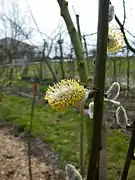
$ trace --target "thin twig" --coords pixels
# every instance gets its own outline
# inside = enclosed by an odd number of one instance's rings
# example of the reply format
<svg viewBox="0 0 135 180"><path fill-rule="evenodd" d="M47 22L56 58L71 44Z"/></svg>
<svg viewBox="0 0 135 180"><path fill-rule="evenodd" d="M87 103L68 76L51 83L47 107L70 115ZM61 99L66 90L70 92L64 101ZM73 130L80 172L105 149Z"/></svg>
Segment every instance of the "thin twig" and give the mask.
<svg viewBox="0 0 135 180"><path fill-rule="evenodd" d="M32 176L32 172L31 159L31 139L32 129L32 125L34 114L34 110L36 99L36 97L33 93L33 99L32 103L31 112L29 124L28 135L28 158L29 172L29 180L33 180Z"/></svg>
<svg viewBox="0 0 135 180"><path fill-rule="evenodd" d="M82 102L80 109L80 170L82 177L84 174L84 111L83 113L84 107L84 102Z"/></svg>
<svg viewBox="0 0 135 180"><path fill-rule="evenodd" d="M124 13L123 26L124 26L126 18L126 11L125 4L125 0L123 0L123 7Z"/></svg>
<svg viewBox="0 0 135 180"><path fill-rule="evenodd" d="M135 142L135 122L134 120L132 133L129 146L125 162L122 175L121 178L121 180L127 180L128 172L130 167L131 161L132 160L134 160L134 156Z"/></svg>

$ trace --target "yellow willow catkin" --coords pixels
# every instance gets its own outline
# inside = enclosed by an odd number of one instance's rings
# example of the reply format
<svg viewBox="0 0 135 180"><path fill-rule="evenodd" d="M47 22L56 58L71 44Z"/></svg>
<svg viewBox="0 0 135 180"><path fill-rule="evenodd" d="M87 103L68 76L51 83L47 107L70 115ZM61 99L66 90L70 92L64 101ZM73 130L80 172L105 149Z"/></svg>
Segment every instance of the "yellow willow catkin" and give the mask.
<svg viewBox="0 0 135 180"><path fill-rule="evenodd" d="M109 30L108 34L109 40L107 49L109 53L110 52L113 53L118 52L123 48L124 40L123 34L121 32L117 27L110 27Z"/></svg>
<svg viewBox="0 0 135 180"><path fill-rule="evenodd" d="M61 111L67 108L68 107L73 107L77 106L81 103L85 96L85 88L76 81L77 80L71 79L64 79L57 83L52 86L49 86L49 87L46 92L45 99L48 100L49 105L54 109L60 111Z"/></svg>

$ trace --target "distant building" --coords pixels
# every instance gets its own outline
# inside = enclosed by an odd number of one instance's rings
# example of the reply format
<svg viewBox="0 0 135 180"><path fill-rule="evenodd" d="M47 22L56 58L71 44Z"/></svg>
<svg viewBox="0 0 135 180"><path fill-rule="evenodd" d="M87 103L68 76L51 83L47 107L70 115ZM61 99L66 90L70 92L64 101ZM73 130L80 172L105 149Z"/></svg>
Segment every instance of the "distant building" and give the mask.
<svg viewBox="0 0 135 180"><path fill-rule="evenodd" d="M12 38L6 37L7 38L0 39L0 64L5 63L11 63L12 60L14 60L15 64L25 64L34 60L36 46L33 46L27 43L25 43L23 42Z"/></svg>

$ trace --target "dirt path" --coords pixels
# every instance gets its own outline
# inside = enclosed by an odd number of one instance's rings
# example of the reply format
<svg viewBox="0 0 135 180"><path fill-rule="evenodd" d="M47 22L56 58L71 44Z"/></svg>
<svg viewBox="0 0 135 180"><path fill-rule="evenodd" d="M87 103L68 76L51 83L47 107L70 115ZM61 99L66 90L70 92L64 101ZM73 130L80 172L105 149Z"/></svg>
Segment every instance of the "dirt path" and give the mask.
<svg viewBox="0 0 135 180"><path fill-rule="evenodd" d="M29 180L28 171L27 150L26 144L17 137L14 136L9 133L8 129L4 128L0 129L0 180ZM33 176L33 180L55 180L56 178L53 172L53 167L50 165L46 164L42 162L38 159L36 157L32 156L32 160Z"/></svg>

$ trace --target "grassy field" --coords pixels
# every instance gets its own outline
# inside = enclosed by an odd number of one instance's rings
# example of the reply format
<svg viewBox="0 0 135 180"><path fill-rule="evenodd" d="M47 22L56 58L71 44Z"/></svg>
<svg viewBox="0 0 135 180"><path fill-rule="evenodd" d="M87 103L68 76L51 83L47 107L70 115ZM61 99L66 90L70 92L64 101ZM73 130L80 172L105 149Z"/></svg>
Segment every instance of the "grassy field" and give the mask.
<svg viewBox="0 0 135 180"><path fill-rule="evenodd" d="M52 149L60 155L62 161L69 162L78 167L79 161L79 138L80 116L74 111L70 109L64 112L56 112L51 109L46 103L42 104L38 104L36 108L35 108L33 124L33 135L37 137L48 143ZM121 175L125 159L129 141L129 136L119 130L115 130L108 131L107 140L108 164L108 172L109 180L119 180ZM5 95L2 101L0 101L0 121L6 121L16 123L20 125L26 131L27 131L31 108L31 100L23 98L9 95ZM107 61L106 72L106 77L112 82L116 77L116 80L120 81L124 78L126 78L127 72L128 63L126 58L124 59L116 59L115 63L111 59ZM66 79L71 77L77 78L77 66L74 62L74 68L68 63L64 63L64 70ZM40 73L40 65L31 65L28 69L27 73L25 73L25 77L38 78ZM17 81L13 84L19 87L23 87L23 91L28 89L32 92L33 83L26 82L22 81ZM52 62L51 65L53 69L56 73L59 79L61 76L60 63L56 63ZM130 77L134 78L135 74L135 60L130 58ZM51 73L48 69L44 63L43 65L43 78L48 79L46 78L52 79ZM134 161L130 168L129 176L128 180L135 180L135 175L134 170L135 164ZM89 75L92 76L94 69L94 65L93 61L89 61ZM43 84L39 86L39 91L42 96L46 90L47 86ZM90 135L92 131L92 123L86 116L85 120L85 124L89 123L90 126L89 133ZM16 67L17 72L21 74L24 68L25 67ZM87 147L87 143L85 141L85 147Z"/></svg>
<svg viewBox="0 0 135 180"><path fill-rule="evenodd" d="M72 110L68 110L64 112L55 112L46 104L39 105L36 108L34 114L35 114L33 122L33 135L40 137L44 141L48 143L52 149L58 153L63 161L69 162L78 167L79 153L79 125L80 117L77 113ZM109 180L119 180L127 150L129 141L129 137L125 134L119 130L113 130L109 132L107 138L108 162L108 170ZM28 127L28 122L30 118L31 100L13 96L4 96L3 100L0 103L0 118L1 122L4 121L8 121L16 123L22 126L26 131ZM130 168L129 176L128 180L135 180L135 175L134 171L135 163L133 163ZM90 134L92 129L92 122L86 117L85 122L90 123Z"/></svg>

